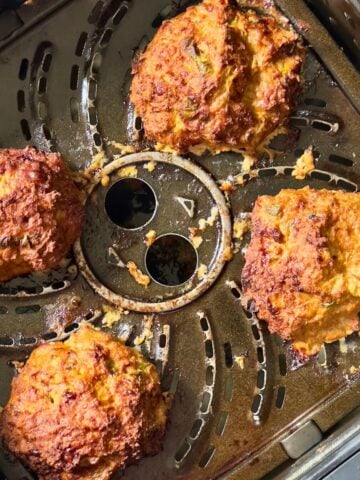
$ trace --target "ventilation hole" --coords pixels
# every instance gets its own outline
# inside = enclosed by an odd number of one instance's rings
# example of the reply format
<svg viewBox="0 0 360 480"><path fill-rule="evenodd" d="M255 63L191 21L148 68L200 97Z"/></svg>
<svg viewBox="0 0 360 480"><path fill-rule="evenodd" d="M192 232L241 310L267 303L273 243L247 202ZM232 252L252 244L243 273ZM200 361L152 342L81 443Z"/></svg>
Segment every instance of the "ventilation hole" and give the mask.
<svg viewBox="0 0 360 480"><path fill-rule="evenodd" d="M206 413L208 410L210 405L211 397L210 393L206 391L203 394L202 402L201 403L200 410L202 413Z"/></svg>
<svg viewBox="0 0 360 480"><path fill-rule="evenodd" d="M88 321L93 319L94 317L94 313L91 309L85 316L85 320L87 320Z"/></svg>
<svg viewBox="0 0 360 480"><path fill-rule="evenodd" d="M70 100L70 108L71 120L75 123L79 122L80 117L79 110L79 103L77 99L73 97Z"/></svg>
<svg viewBox="0 0 360 480"><path fill-rule="evenodd" d="M260 338L260 333L258 328L257 325L253 324L251 327L253 336L256 341L259 341L261 337Z"/></svg>
<svg viewBox="0 0 360 480"><path fill-rule="evenodd" d="M208 386L212 386L214 382L214 369L212 366L208 366L206 372L206 385Z"/></svg>
<svg viewBox="0 0 360 480"><path fill-rule="evenodd" d="M214 446L210 446L208 450L206 452L202 457L198 464L200 468L206 468L210 463L213 457L215 452L215 448Z"/></svg>
<svg viewBox="0 0 360 480"><path fill-rule="evenodd" d="M286 355L284 354L279 354L279 371L281 376L286 376L287 372L287 366Z"/></svg>
<svg viewBox="0 0 360 480"><path fill-rule="evenodd" d="M89 85L88 98L91 100L95 100L97 95L97 82L96 82L92 79L90 79Z"/></svg>
<svg viewBox="0 0 360 480"><path fill-rule="evenodd" d="M284 175L289 176L291 176L293 171L294 171L294 168L290 167L286 167L288 168L284 168Z"/></svg>
<svg viewBox="0 0 360 480"><path fill-rule="evenodd" d="M357 187L356 185L349 182L345 180L339 179L337 182L337 186L338 186L343 189L352 192L357 191Z"/></svg>
<svg viewBox="0 0 360 480"><path fill-rule="evenodd" d="M46 125L43 125L42 128L44 136L46 139L46 140L50 141L52 137L51 134L50 130L49 129Z"/></svg>
<svg viewBox="0 0 360 480"><path fill-rule="evenodd" d="M265 370L262 369L258 371L257 378L257 388L259 389L263 389L265 386L266 373Z"/></svg>
<svg viewBox="0 0 360 480"><path fill-rule="evenodd" d="M0 306L0 315L3 315L8 313L8 308L3 306Z"/></svg>
<svg viewBox="0 0 360 480"><path fill-rule="evenodd" d="M113 19L113 23L114 25L118 25L122 19L126 14L128 10L128 8L126 5L122 5L114 16Z"/></svg>
<svg viewBox="0 0 360 480"><path fill-rule="evenodd" d="M155 194L151 186L142 180L134 178L125 178L117 182L108 190L105 200L105 210L110 220L117 225L125 229L133 230L146 225L154 216L157 202ZM177 243L184 237L175 236L162 236L157 239L148 250L151 251L150 260L155 252L160 253L161 248L167 247L168 251L164 253L164 258L159 258L160 262L165 260L166 254L171 255L171 246L178 247Z"/></svg>
<svg viewBox="0 0 360 480"><path fill-rule="evenodd" d="M100 147L102 145L102 141L101 137L99 133L95 133L93 136L93 139L96 146Z"/></svg>
<svg viewBox="0 0 360 480"><path fill-rule="evenodd" d="M71 333L73 331L78 329L79 328L79 324L76 322L73 323L65 327L64 332L65 333Z"/></svg>
<svg viewBox="0 0 360 480"><path fill-rule="evenodd" d="M219 419L216 426L215 431L215 432L218 436L222 436L224 433L228 418L228 412L224 412L224 411L220 413Z"/></svg>
<svg viewBox="0 0 360 480"><path fill-rule="evenodd" d="M108 45L111 39L113 32L114 31L110 29L106 29L104 32L100 41L100 47L104 48L105 47Z"/></svg>
<svg viewBox="0 0 360 480"><path fill-rule="evenodd" d="M70 86L71 90L75 90L78 88L79 70L79 66L77 65L73 65L72 67L70 79Z"/></svg>
<svg viewBox="0 0 360 480"><path fill-rule="evenodd" d="M88 23L93 24L94 24L99 20L104 4L104 2L102 1L98 1L93 8L90 13L88 17Z"/></svg>
<svg viewBox="0 0 360 480"><path fill-rule="evenodd" d="M172 10L172 5L167 5L167 6L163 8L155 18L152 23L152 27L156 29L160 27L163 21L168 17Z"/></svg>
<svg viewBox="0 0 360 480"><path fill-rule="evenodd" d="M245 314L248 319L252 319L253 317L252 313L248 310L246 309L244 309Z"/></svg>
<svg viewBox="0 0 360 480"><path fill-rule="evenodd" d="M51 144L49 148L50 152L54 153L58 153L58 151L56 147L57 146L52 145Z"/></svg>
<svg viewBox="0 0 360 480"><path fill-rule="evenodd" d="M258 347L257 350L257 354L258 362L261 364L265 363L264 362L264 352L262 347Z"/></svg>
<svg viewBox="0 0 360 480"><path fill-rule="evenodd" d="M318 130L329 132L332 130L332 125L326 122L325 122L318 120L314 120L311 125L312 125L312 127Z"/></svg>
<svg viewBox="0 0 360 480"><path fill-rule="evenodd" d="M102 56L100 53L96 53L93 58L91 67L92 73L96 75L99 71L102 63Z"/></svg>
<svg viewBox="0 0 360 480"><path fill-rule="evenodd" d="M21 126L22 133L25 139L28 141L31 139L31 134L29 124L27 120L26 119L22 119L20 122L20 126Z"/></svg>
<svg viewBox="0 0 360 480"><path fill-rule="evenodd" d="M180 376L180 372L179 369L176 369L173 375L169 389L169 393L173 396L176 392L178 385Z"/></svg>
<svg viewBox="0 0 360 480"><path fill-rule="evenodd" d="M52 54L48 53L44 58L42 64L42 69L45 73L49 72L52 61Z"/></svg>
<svg viewBox="0 0 360 480"><path fill-rule="evenodd" d="M15 308L15 313L18 314L31 314L38 313L41 309L40 305L30 305L28 306L20 306Z"/></svg>
<svg viewBox="0 0 360 480"><path fill-rule="evenodd" d="M27 75L29 63L28 59L24 58L25 59L22 59L19 70L18 76L20 80L25 80L25 79Z"/></svg>
<svg viewBox="0 0 360 480"><path fill-rule="evenodd" d="M90 125L91 125L95 126L97 123L97 112L95 108L94 107L90 107L88 113L89 117L89 121Z"/></svg>
<svg viewBox="0 0 360 480"><path fill-rule="evenodd" d="M36 343L36 338L32 337L25 337L20 339L20 344L23 345L31 345Z"/></svg>
<svg viewBox="0 0 360 480"><path fill-rule="evenodd" d="M189 452L191 448L187 440L185 439L181 446L176 453L174 458L176 462L182 462L186 456Z"/></svg>
<svg viewBox="0 0 360 480"><path fill-rule="evenodd" d="M162 334L159 339L159 344L160 348L165 348L167 342L167 338L166 335Z"/></svg>
<svg viewBox="0 0 360 480"><path fill-rule="evenodd" d="M233 357L231 344L228 342L227 341L224 345L225 361L227 368L231 368L233 365Z"/></svg>
<svg viewBox="0 0 360 480"><path fill-rule="evenodd" d="M39 119L43 121L46 119L47 115L47 107L45 103L41 101L39 101L37 106L38 114Z"/></svg>
<svg viewBox="0 0 360 480"><path fill-rule="evenodd" d="M147 35L144 35L141 39L138 45L133 51L133 59L137 54L139 52L143 52L148 44L149 43L149 39Z"/></svg>
<svg viewBox="0 0 360 480"><path fill-rule="evenodd" d="M240 291L237 288L233 287L232 289L231 287L231 292L236 299L240 299L241 295Z"/></svg>
<svg viewBox="0 0 360 480"><path fill-rule="evenodd" d="M199 434L203 424L203 421L200 419L196 419L194 422L189 435L191 438L195 439Z"/></svg>
<svg viewBox="0 0 360 480"><path fill-rule="evenodd" d="M275 405L278 409L281 409L283 407L285 400L285 395L286 391L285 386L282 386L282 385L278 387L278 390Z"/></svg>
<svg viewBox="0 0 360 480"><path fill-rule="evenodd" d="M300 118L296 117L295 119L294 117L290 119L290 123L289 121L291 127L304 127L308 126L308 120L304 119L305 118Z"/></svg>
<svg viewBox="0 0 360 480"><path fill-rule="evenodd" d="M273 168L268 168L266 169L260 169L259 172L259 177L265 177L276 176L277 174L277 170Z"/></svg>
<svg viewBox="0 0 360 480"><path fill-rule="evenodd" d="M65 283L64 281L60 281L58 282L53 282L51 285L52 289L55 290L63 289L65 287Z"/></svg>
<svg viewBox="0 0 360 480"><path fill-rule="evenodd" d="M0 345L5 346L10 346L14 345L14 340L12 338L8 337L0 337Z"/></svg>
<svg viewBox="0 0 360 480"><path fill-rule="evenodd" d="M226 379L225 383L224 392L224 399L226 402L230 402L232 398L233 388L233 382L231 377L229 375Z"/></svg>
<svg viewBox="0 0 360 480"><path fill-rule="evenodd" d="M145 258L146 267L149 274L154 281L164 286L177 286L183 284L192 278L196 271L198 262L197 251L188 239L177 234L168 234L158 237L152 245L148 248ZM138 224L139 223L152 218L150 215L154 204L152 202L148 209L149 215L140 215ZM132 223L135 227L138 223Z"/></svg>
<svg viewBox="0 0 360 480"><path fill-rule="evenodd" d="M304 102L306 105L310 105L323 108L326 107L327 103L324 100L316 98L306 98L304 101Z"/></svg>
<svg viewBox="0 0 360 480"><path fill-rule="evenodd" d="M332 162L348 167L352 167L354 164L355 163L351 160L347 158L340 156L332 154L330 155L329 156L329 160Z"/></svg>
<svg viewBox="0 0 360 480"><path fill-rule="evenodd" d="M141 131L143 127L142 122L142 121L141 117L137 116L135 120L134 126L137 131Z"/></svg>
<svg viewBox="0 0 360 480"><path fill-rule="evenodd" d="M258 414L261 408L263 398L261 394L258 394L254 397L253 402L251 408L252 413L254 414Z"/></svg>
<svg viewBox="0 0 360 480"><path fill-rule="evenodd" d="M208 358L212 358L214 355L212 342L211 340L207 340L204 342L205 346L205 353L207 357Z"/></svg>
<svg viewBox="0 0 360 480"><path fill-rule="evenodd" d="M45 334L41 336L41 338L46 341L48 341L56 339L58 335L56 334L58 333L53 332L49 332Z"/></svg>
<svg viewBox="0 0 360 480"><path fill-rule="evenodd" d="M87 41L88 35L86 32L82 32L79 37L75 52L76 56L80 57L83 54L85 47Z"/></svg>
<svg viewBox="0 0 360 480"><path fill-rule="evenodd" d="M46 91L47 85L47 81L46 77L40 77L38 81L38 93L41 95L45 93Z"/></svg>
<svg viewBox="0 0 360 480"><path fill-rule="evenodd" d="M17 93L17 104L18 110L19 112L23 112L25 109L25 93L23 90L19 90Z"/></svg>
<svg viewBox="0 0 360 480"><path fill-rule="evenodd" d="M209 325L208 321L206 317L201 317L200 322L201 327L204 332L209 331Z"/></svg>
<svg viewBox="0 0 360 480"><path fill-rule="evenodd" d="M330 182L331 178L332 177L328 174L322 172L316 171L312 171L310 174L311 178L313 178L327 182Z"/></svg>

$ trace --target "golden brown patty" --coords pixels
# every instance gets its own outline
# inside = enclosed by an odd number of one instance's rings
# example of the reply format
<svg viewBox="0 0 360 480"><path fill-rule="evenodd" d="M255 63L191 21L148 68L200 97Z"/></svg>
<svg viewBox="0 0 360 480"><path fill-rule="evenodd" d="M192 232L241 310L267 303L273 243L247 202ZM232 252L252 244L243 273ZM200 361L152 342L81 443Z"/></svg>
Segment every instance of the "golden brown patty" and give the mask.
<svg viewBox="0 0 360 480"><path fill-rule="evenodd" d="M15 276L35 271L45 270L55 267L66 254L71 246L79 236L84 216L84 211L79 196L79 192L72 179L70 171L59 154L41 152L27 146L24 150L9 149L0 151L0 281L5 281Z"/></svg>
<svg viewBox="0 0 360 480"><path fill-rule="evenodd" d="M109 478L114 470L121 468L145 455L156 454L160 450L165 429L168 403L161 392L157 370L141 354L127 347L107 334L84 325L64 343L58 342L45 344L34 350L17 378L13 380L10 400L3 411L0 420L0 433L6 447L18 457L44 480L104 480Z"/></svg>
<svg viewBox="0 0 360 480"><path fill-rule="evenodd" d="M263 6L264 14L255 9L236 8L234 0L204 0L201 4L188 8L183 14L163 23L152 41L133 67L134 76L129 97L135 106L136 113L142 118L146 137L158 143L158 148L182 153L190 151L200 153L207 148L213 152L244 149L253 153L277 127L283 125L293 107L300 88L300 72L304 55L304 51L298 36L278 13L272 8Z"/></svg>
<svg viewBox="0 0 360 480"><path fill-rule="evenodd" d="M242 273L242 280L244 295L244 304L253 299L259 318L267 321L271 332L276 332L285 339L293 341L296 349L308 355L318 352L323 342L332 342L360 329L358 313L360 309L360 194L304 188L300 190L283 190L276 196L260 196L256 202L252 215L252 233L251 242L245 256L246 263Z"/></svg>

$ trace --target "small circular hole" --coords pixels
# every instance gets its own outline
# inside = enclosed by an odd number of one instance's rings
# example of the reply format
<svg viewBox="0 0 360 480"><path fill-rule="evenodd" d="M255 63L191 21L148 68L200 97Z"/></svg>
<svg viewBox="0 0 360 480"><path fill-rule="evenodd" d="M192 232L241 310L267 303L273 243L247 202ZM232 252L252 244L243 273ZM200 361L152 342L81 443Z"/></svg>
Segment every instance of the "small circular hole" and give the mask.
<svg viewBox="0 0 360 480"><path fill-rule="evenodd" d="M111 186L106 195L105 202L105 209L108 216L113 223L125 229L133 230L141 227L145 225L153 218L157 204L156 196L151 186L142 180L135 178L124 178Z"/></svg>
<svg viewBox="0 0 360 480"><path fill-rule="evenodd" d="M147 249L145 261L148 273L154 281L164 286L177 286L182 284L189 280L196 272L198 261L197 252L189 240L182 236L177 234L168 234L158 237L154 243Z"/></svg>

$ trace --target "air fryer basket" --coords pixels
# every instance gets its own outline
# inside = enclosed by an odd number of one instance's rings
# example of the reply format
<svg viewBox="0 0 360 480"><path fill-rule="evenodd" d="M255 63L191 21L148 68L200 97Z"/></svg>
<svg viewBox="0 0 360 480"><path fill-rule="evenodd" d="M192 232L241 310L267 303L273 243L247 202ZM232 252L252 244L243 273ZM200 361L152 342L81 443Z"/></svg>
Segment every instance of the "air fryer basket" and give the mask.
<svg viewBox="0 0 360 480"><path fill-rule="evenodd" d="M240 305L240 277L247 236L229 264L223 260L231 240L231 220L251 211L258 194L276 194L281 188L315 187L357 191L360 179L359 118L360 95L359 78L347 60L301 0L278 0L279 6L311 44L305 68L305 88L292 121L292 135L276 139L272 147L278 151L276 159L262 158L254 175L225 201L218 183L241 172L241 157L233 153L190 159L149 152L120 156L119 144L129 144L134 122L127 101L132 57L149 42L163 19L176 14L181 2L166 0L85 0L33 1L0 16L0 65L1 147L23 147L29 143L43 149L61 152L75 171L88 167L94 158L105 158L109 185L94 185L86 203L87 219L82 237L73 254L54 272L13 281L0 285L0 404L6 404L14 371L13 360L22 361L38 343L66 337L83 322L91 322L137 346L156 363L162 376L163 387L175 393L163 452L126 469L125 479L259 479L281 464L297 458L322 439L323 434L359 405L360 340L357 334L325 347L318 358L300 366L286 345ZM208 273L204 280L197 276L179 287L165 287L153 281L146 290L135 282L121 265L132 259L145 272L145 234L154 229L158 235L173 233L189 237L189 228L197 225L200 218L209 218L216 207L219 214L213 226L208 226L198 251L199 263L206 265ZM113 225L105 215L104 202L109 189L121 175L135 176L153 187L158 205L153 220L138 230L123 230ZM290 176L297 157L311 144L314 148L317 168L302 182ZM0 455L0 469L9 480L31 479L32 476L4 450ZM121 314L119 321L106 327L101 320L109 302L129 310ZM138 340L150 322L152 334Z"/></svg>

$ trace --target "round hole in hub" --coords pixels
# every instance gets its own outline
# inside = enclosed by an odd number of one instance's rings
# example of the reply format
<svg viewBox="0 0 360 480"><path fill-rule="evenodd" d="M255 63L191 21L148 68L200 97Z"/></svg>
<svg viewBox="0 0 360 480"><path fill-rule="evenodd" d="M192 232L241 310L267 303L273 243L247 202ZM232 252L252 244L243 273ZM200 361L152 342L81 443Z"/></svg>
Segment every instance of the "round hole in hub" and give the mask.
<svg viewBox="0 0 360 480"><path fill-rule="evenodd" d="M157 238L153 244L147 249L145 261L147 270L152 279L159 284L166 286L177 286L182 284L189 280L194 274L197 268L198 260L197 252L189 240L182 236L177 234L166 234Z"/></svg>
<svg viewBox="0 0 360 480"><path fill-rule="evenodd" d="M105 202L105 209L108 216L113 223L125 229L137 229L147 224L154 216L157 204L156 196L151 186L144 181L136 178L125 178L120 180L111 186L106 195Z"/></svg>

